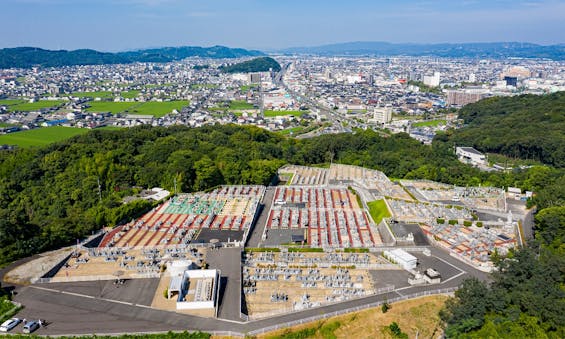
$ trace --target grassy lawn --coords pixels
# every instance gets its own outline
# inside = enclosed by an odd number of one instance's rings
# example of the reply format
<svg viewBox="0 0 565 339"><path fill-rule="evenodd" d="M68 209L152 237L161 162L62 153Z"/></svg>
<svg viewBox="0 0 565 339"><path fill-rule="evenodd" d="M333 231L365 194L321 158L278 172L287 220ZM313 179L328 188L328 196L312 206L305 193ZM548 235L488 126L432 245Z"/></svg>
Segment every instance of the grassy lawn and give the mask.
<svg viewBox="0 0 565 339"><path fill-rule="evenodd" d="M86 129L75 128L69 127L55 126L53 127L49 127L41 128L25 131L16 132L3 135L0 135L0 144L17 145L21 147L43 146L51 143L67 139L73 136L86 133L90 130Z"/></svg>
<svg viewBox="0 0 565 339"><path fill-rule="evenodd" d="M302 126L296 126L298 127L293 127L278 131L276 132L282 135L285 135L296 134L301 132L306 128Z"/></svg>
<svg viewBox="0 0 565 339"><path fill-rule="evenodd" d="M8 111L35 111L40 110L44 108L49 108L58 106L66 102L67 101L57 100L43 100L32 103L26 102L24 102L16 105L12 105L8 107Z"/></svg>
<svg viewBox="0 0 565 339"><path fill-rule="evenodd" d="M382 198L381 200L371 201L373 202L368 202L367 204L369 208L369 212L373 219L376 224L380 223L383 218L387 218L391 216L391 215L386 205L385 201Z"/></svg>
<svg viewBox="0 0 565 339"><path fill-rule="evenodd" d="M188 101L171 101L167 102L149 102L141 103L140 105L132 107L127 110L127 113L132 114L148 115L152 115L155 117L161 117L170 113L175 109L179 111L184 107L190 104Z"/></svg>
<svg viewBox="0 0 565 339"><path fill-rule="evenodd" d="M114 98L114 94L112 92L108 91L95 91L93 92L75 92L71 93L72 96L82 98L99 98L103 99Z"/></svg>
<svg viewBox="0 0 565 339"><path fill-rule="evenodd" d="M284 116L291 115L296 117L300 117L302 114L307 113L309 112L305 111L281 111L265 110L264 112L264 116L267 117Z"/></svg>
<svg viewBox="0 0 565 339"><path fill-rule="evenodd" d="M290 328L273 331L258 335L257 339L292 338L396 338L388 327L393 322L397 322L402 332L407 334L409 338L414 338L417 331L420 338L441 338L443 332L440 326L439 312L447 300L447 296L428 296L420 298L406 300L391 304L391 308L383 314L380 307L347 314L301 325Z"/></svg>
<svg viewBox="0 0 565 339"><path fill-rule="evenodd" d="M411 125L414 127L436 127L440 125L444 125L446 124L446 120L445 120L439 119L441 120L436 120L424 121L416 122Z"/></svg>
<svg viewBox="0 0 565 339"><path fill-rule="evenodd" d="M245 101L239 101L235 100L230 102L229 109L234 110L241 110L254 109L253 105L248 103Z"/></svg>
<svg viewBox="0 0 565 339"><path fill-rule="evenodd" d="M91 107L85 109L89 112L111 112L112 114L116 114L125 111L131 107L140 104L136 102L115 102L107 101L109 102L103 101L94 101L88 103Z"/></svg>

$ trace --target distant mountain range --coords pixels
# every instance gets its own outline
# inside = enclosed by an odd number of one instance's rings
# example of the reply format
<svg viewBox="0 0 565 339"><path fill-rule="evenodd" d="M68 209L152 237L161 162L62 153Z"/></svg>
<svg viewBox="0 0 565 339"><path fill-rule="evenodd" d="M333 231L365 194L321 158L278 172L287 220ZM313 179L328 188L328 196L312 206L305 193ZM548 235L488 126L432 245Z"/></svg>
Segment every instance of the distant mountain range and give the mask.
<svg viewBox="0 0 565 339"><path fill-rule="evenodd" d="M24 68L28 68L36 66L51 67L79 65L116 64L122 63L145 62L168 62L183 59L189 57L218 58L232 58L258 56L264 56L265 54L259 51L236 48L230 48L222 46L204 47L197 47L187 46L185 47L167 47L115 53L109 53L101 52L89 49L83 49L71 51L63 50L47 50L39 48L29 47L8 48L0 49L0 68L10 68L15 67Z"/></svg>
<svg viewBox="0 0 565 339"><path fill-rule="evenodd" d="M379 42L349 42L311 47L299 47L284 49L276 52L287 54L306 54L328 56L360 56L364 55L393 56L403 55L410 56L464 57L477 58L507 58L511 57L522 58L545 58L555 60L565 60L565 44L549 45L541 45L529 43L511 42L477 43L452 43L430 44L397 43Z"/></svg>

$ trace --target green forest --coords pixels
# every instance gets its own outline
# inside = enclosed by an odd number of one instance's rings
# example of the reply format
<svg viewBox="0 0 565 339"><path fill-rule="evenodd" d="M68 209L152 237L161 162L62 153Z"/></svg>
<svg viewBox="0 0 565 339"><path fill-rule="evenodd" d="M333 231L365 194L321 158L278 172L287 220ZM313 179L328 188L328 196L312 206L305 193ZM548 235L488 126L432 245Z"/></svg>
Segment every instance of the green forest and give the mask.
<svg viewBox="0 0 565 339"><path fill-rule="evenodd" d="M497 270L492 275L492 282L487 283L476 280L467 280L448 303L440 315L446 326L446 336L450 338L565 338L565 169L565 92L542 96L524 95L511 98L489 98L461 108L460 115L465 121L466 127L448 134L437 136L433 144L473 146L482 151L497 153L516 158L537 160L548 165L534 167L527 170L526 179L516 181L516 186L533 190L537 194L528 203L538 209L535 218L535 239L525 247L517 250L505 258L494 257ZM516 172L505 174L496 174L497 177L509 175L517 179Z"/></svg>
<svg viewBox="0 0 565 339"><path fill-rule="evenodd" d="M266 72L271 69L276 72L280 71L281 67L279 63L275 60L269 57L259 57L251 60L221 67L221 70L227 73L237 73L260 72Z"/></svg>
<svg viewBox="0 0 565 339"><path fill-rule="evenodd" d="M377 132L359 130L349 134L329 135L300 140L285 137L259 128L230 125L191 128L179 126L166 128L143 126L122 130L97 130L46 146L0 152L0 266L22 257L72 243L98 229L127 221L154 206L144 200L123 205L121 199L143 188L159 186L172 191L176 180L179 191L190 192L208 189L223 184L268 184L283 164L313 165L334 162L357 165L380 170L394 178L420 178L463 186L490 185L500 187L517 186L537 193L528 203L536 208L536 240L524 249L517 250L506 258L496 258L499 269L489 284L469 279L461 288L442 313L447 335L454 338L505 337L565 337L565 280L565 170L555 159L544 165L507 172L484 172L458 162L453 152L452 139L472 128L476 117L469 120L469 126L456 133L439 135L431 146L423 145L403 133L382 138ZM512 111L504 114L512 118ZM481 110L475 116L483 116Z"/></svg>
<svg viewBox="0 0 565 339"><path fill-rule="evenodd" d="M459 146L471 146L483 152L499 153L511 157L536 160L546 164L561 168L565 167L565 92L558 92L553 94L541 96L531 95L523 95L515 97L492 97L463 107L459 112L459 117L463 119L467 127L454 131L449 137L449 141Z"/></svg>

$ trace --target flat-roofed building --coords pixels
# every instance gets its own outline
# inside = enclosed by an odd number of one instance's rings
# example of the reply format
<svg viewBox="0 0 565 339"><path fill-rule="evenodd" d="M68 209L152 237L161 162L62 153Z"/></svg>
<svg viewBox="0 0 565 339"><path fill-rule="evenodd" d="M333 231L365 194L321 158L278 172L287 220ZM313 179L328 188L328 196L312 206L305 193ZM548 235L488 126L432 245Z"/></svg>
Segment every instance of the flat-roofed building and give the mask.
<svg viewBox="0 0 565 339"><path fill-rule="evenodd" d="M384 251L384 256L396 263L400 264L405 270L415 269L417 265L417 258L405 251L401 249L396 249L389 251Z"/></svg>
<svg viewBox="0 0 565 339"><path fill-rule="evenodd" d="M176 307L177 310L209 310L215 312L217 305L217 295L219 290L220 276L220 271L215 269L205 269L201 270L185 270L182 276L171 277L169 289L170 293L174 292L178 292Z"/></svg>
<svg viewBox="0 0 565 339"><path fill-rule="evenodd" d="M477 102L483 98L483 95L480 93L467 91L455 90L448 90L447 93L447 104L451 106L455 105L456 106L463 106L468 104Z"/></svg>
<svg viewBox="0 0 565 339"><path fill-rule="evenodd" d="M475 165L486 165L487 161L486 160L486 156L482 153L471 147L456 147L456 154L461 162L467 163Z"/></svg>
<svg viewBox="0 0 565 339"><path fill-rule="evenodd" d="M392 109L391 105L386 107L375 107L373 113L373 117L372 122L383 124L389 123L392 119Z"/></svg>

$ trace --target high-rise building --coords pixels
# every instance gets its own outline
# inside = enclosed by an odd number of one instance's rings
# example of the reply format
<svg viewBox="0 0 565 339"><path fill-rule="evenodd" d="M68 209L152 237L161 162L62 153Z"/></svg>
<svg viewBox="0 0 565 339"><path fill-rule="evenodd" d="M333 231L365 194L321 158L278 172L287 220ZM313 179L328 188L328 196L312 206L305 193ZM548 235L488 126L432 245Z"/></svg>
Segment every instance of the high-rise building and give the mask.
<svg viewBox="0 0 565 339"><path fill-rule="evenodd" d="M505 76L504 78L504 82L505 80L507 86L512 86L517 87L518 79L517 77L507 76Z"/></svg>
<svg viewBox="0 0 565 339"><path fill-rule="evenodd" d="M248 80L250 84L254 84L262 82L261 81L261 73L249 73L248 78L249 76Z"/></svg>
<svg viewBox="0 0 565 339"><path fill-rule="evenodd" d="M430 76L425 76L423 77L423 81L424 85L426 85L430 87L438 87L440 83L440 74L439 72L435 72L434 75Z"/></svg>

